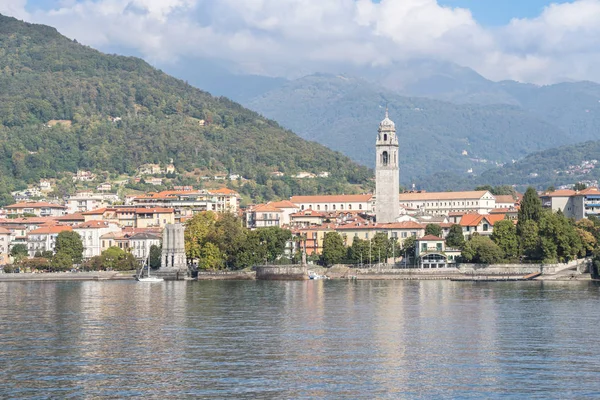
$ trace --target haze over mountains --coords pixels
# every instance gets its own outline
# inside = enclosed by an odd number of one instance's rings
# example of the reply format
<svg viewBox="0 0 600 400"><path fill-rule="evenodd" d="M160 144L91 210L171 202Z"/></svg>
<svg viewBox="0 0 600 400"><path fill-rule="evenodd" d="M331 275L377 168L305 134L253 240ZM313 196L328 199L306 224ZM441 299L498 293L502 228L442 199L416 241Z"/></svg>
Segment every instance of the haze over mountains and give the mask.
<svg viewBox="0 0 600 400"><path fill-rule="evenodd" d="M402 150L401 181L405 186L414 183L423 188L442 188L450 182L467 186L477 182L484 171L497 168L499 164L510 164L534 152L560 146L600 139L600 85L593 82L572 82L541 86L510 81L494 82L486 79L472 70L449 63L420 60L400 65L395 69L365 69L352 71L364 76L316 74L294 80L238 75L233 79L221 79L204 82L202 78L190 75L190 82L211 87L215 93L226 95L293 130L306 139L313 140L340 151L361 163L372 167L374 154L373 142L378 123L387 103L398 130ZM525 177L503 183L534 184ZM443 180L429 175L444 171ZM226 86L219 82L236 82L235 86Z"/></svg>

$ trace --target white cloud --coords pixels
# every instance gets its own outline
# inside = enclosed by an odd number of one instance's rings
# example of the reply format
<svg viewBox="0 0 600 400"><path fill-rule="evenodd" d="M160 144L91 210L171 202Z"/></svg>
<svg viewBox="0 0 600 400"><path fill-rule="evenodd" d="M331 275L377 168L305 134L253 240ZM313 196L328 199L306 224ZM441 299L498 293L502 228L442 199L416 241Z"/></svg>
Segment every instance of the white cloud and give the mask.
<svg viewBox="0 0 600 400"><path fill-rule="evenodd" d="M245 72L293 76L306 72L321 71L344 65L364 66L388 64L413 58L431 57L468 66L493 79L514 79L539 83L547 83L565 79L590 79L600 81L600 71L595 67L600 59L600 48L597 43L600 32L600 0L581 0L548 6L538 17L530 19L515 19L502 28L486 28L477 23L468 9L439 6L436 0L382 0L376 3L371 0L79 0L63 0L59 8L49 11L25 11L25 0L0 0L0 12L57 27L64 34L86 44L100 48L123 46L135 49L155 63L175 62L181 56L214 57L232 62Z"/></svg>

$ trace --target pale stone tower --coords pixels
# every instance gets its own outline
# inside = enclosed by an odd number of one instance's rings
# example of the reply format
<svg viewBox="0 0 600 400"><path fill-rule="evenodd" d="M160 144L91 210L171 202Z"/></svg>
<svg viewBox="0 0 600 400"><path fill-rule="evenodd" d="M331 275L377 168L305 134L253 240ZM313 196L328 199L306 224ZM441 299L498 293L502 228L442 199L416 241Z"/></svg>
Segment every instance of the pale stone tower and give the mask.
<svg viewBox="0 0 600 400"><path fill-rule="evenodd" d="M181 224L166 224L163 232L162 245L161 266L155 275L165 278L163 279L184 279L187 275L188 268L185 251L184 226Z"/></svg>
<svg viewBox="0 0 600 400"><path fill-rule="evenodd" d="M376 195L375 199L376 219L376 223L386 223L395 222L399 215L399 157L398 152L399 148L397 135L394 122L389 119L387 107L386 109L385 119L380 123L376 145Z"/></svg>

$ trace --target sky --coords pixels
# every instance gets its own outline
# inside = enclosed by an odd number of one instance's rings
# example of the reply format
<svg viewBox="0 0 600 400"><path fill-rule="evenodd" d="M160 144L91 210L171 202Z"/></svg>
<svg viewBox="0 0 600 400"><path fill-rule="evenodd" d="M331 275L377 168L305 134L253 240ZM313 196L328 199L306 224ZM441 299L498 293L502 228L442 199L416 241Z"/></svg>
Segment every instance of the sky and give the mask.
<svg viewBox="0 0 600 400"><path fill-rule="evenodd" d="M433 59L468 66L491 80L509 79L540 84L577 80L600 80L600 0L241 0L0 0L0 13L28 21L54 26L64 35L101 50L139 55L155 65L173 65L195 59L212 59L227 63L237 72L273 76L294 77L315 72L334 72L347 66L362 68L384 68L413 59Z"/></svg>

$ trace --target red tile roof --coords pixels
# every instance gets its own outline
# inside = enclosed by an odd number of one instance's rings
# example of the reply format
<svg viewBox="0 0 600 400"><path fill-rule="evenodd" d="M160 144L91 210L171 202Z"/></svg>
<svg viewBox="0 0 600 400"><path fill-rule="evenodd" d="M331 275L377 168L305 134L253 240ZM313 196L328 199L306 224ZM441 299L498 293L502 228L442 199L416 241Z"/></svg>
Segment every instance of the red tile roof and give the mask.
<svg viewBox="0 0 600 400"><path fill-rule="evenodd" d="M291 202L296 204L303 203L344 203L367 202L371 200L373 196L370 194L363 194L361 195L328 195L306 196L292 196L290 199Z"/></svg>
<svg viewBox="0 0 600 400"><path fill-rule="evenodd" d="M4 207L7 209L32 208L53 208L66 209L66 207L61 205L45 202L24 202L22 203L18 203L8 206Z"/></svg>
<svg viewBox="0 0 600 400"><path fill-rule="evenodd" d="M562 190L555 190L557 191L547 193L542 196L546 197L570 197L576 194L577 193L573 190L566 189Z"/></svg>
<svg viewBox="0 0 600 400"><path fill-rule="evenodd" d="M474 199L479 199L485 195L488 191L465 191L461 192L433 192L411 193L405 193L399 194L399 199L404 202L408 201L441 200L451 200Z"/></svg>
<svg viewBox="0 0 600 400"><path fill-rule="evenodd" d="M299 208L299 206L295 204L288 200L285 200L281 201L267 203L277 208Z"/></svg>
<svg viewBox="0 0 600 400"><path fill-rule="evenodd" d="M511 203L513 204L517 202L513 197L512 195L495 195L496 201L496 203Z"/></svg>
<svg viewBox="0 0 600 400"><path fill-rule="evenodd" d="M70 226L58 225L55 225L51 226L44 226L29 232L29 235L40 234L50 234L59 233L65 231L71 231L74 229Z"/></svg>
<svg viewBox="0 0 600 400"><path fill-rule="evenodd" d="M416 240L421 241L444 241L444 239L433 235L427 235L418 239Z"/></svg>

